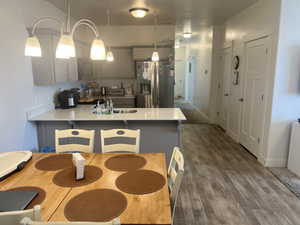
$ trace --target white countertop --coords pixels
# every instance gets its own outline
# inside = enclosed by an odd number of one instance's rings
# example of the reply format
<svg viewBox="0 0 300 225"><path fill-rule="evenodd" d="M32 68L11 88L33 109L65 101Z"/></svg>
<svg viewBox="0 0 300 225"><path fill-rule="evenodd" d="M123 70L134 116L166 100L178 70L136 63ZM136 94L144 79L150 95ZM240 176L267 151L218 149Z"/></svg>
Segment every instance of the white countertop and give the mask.
<svg viewBox="0 0 300 225"><path fill-rule="evenodd" d="M91 105L80 105L75 108L69 109L58 109L50 111L34 117L30 118L29 121L115 121L122 120L120 121L129 120L127 121L134 120L141 121L145 120L168 121L182 121L187 119L179 108L136 108L124 109L127 110L135 109L138 111L135 113L113 114L111 115L98 115L92 113Z"/></svg>

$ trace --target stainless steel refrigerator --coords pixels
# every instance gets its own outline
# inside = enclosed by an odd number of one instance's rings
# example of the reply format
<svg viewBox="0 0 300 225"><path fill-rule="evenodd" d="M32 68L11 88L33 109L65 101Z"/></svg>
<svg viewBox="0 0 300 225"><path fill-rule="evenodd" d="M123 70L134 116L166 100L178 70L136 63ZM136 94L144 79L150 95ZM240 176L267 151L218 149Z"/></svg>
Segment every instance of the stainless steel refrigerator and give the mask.
<svg viewBox="0 0 300 225"><path fill-rule="evenodd" d="M175 83L174 76L174 70L171 63L167 60L165 61L156 62L148 61L136 61L137 88L137 107L154 108L174 108L174 87Z"/></svg>

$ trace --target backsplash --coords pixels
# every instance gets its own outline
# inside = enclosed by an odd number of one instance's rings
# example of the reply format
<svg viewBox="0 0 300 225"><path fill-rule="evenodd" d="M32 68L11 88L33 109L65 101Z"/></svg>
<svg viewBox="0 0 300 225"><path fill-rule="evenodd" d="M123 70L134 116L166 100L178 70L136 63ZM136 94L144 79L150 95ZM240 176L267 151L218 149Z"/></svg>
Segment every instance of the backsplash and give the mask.
<svg viewBox="0 0 300 225"><path fill-rule="evenodd" d="M106 87L121 87L121 83L122 83L124 88L128 87L132 87L135 94L136 92L136 79L104 79L98 79L100 80L95 80L99 85L99 87L105 86Z"/></svg>

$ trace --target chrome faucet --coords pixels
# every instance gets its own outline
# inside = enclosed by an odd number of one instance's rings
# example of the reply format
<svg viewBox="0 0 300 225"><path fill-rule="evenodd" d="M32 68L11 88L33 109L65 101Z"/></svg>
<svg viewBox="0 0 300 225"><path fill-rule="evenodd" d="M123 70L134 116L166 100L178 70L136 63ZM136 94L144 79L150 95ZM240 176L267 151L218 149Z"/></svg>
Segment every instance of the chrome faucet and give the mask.
<svg viewBox="0 0 300 225"><path fill-rule="evenodd" d="M107 99L106 100L105 98L104 103L100 104L100 101L98 101L96 106L94 106L94 113L99 114L113 114L114 109L113 106L113 102L111 98Z"/></svg>

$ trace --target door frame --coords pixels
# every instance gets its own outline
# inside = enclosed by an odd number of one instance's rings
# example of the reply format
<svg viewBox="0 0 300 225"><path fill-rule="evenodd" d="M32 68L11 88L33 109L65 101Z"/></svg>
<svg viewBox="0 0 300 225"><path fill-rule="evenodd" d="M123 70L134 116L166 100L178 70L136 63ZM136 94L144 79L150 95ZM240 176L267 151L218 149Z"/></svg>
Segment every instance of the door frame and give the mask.
<svg viewBox="0 0 300 225"><path fill-rule="evenodd" d="M241 71L241 79L242 89L241 93L243 98L245 99L246 73L246 63L245 63L247 48L247 44L251 42L256 41L263 39L267 39L266 40L268 51L268 64L266 68L266 83L264 88L265 98L265 102L263 111L262 126L262 131L261 138L257 152L257 158L263 165L265 160L264 159L265 157L262 150L266 143L266 135L269 129L266 127L268 108L271 107L272 100L270 91L272 82L272 69L271 71L273 53L272 50L272 43L273 39L272 35L268 32L262 32L255 35L247 35L242 39L243 45L243 61ZM241 133L243 120L244 106L242 105L240 115L239 139L241 145Z"/></svg>

